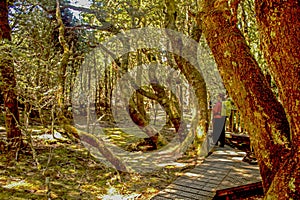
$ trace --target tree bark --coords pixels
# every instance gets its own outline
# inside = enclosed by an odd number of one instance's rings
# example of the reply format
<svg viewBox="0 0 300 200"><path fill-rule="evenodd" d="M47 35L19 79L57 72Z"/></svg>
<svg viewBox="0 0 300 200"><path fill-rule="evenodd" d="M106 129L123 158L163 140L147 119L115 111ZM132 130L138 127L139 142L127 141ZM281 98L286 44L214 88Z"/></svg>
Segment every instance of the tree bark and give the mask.
<svg viewBox="0 0 300 200"><path fill-rule="evenodd" d="M257 20L259 24L259 30L261 34L262 48L265 57L268 63L269 68L274 78L279 89L279 97L287 114L291 130L291 141L294 147L299 151L300 139L300 117L299 113L300 109L300 36L300 2L295 0L287 1L278 4L277 1L271 0L267 0L265 1L256 1L256 6Z"/></svg>
<svg viewBox="0 0 300 200"><path fill-rule="evenodd" d="M101 138L94 136L94 135L84 131L78 129L71 125L67 124L63 124L64 129L70 134L72 134L76 138L80 138L81 141L85 142L89 145L96 148L115 168L120 171L127 172L131 171L130 170L126 165L120 158L113 154L113 152L106 146L105 141L104 142Z"/></svg>
<svg viewBox="0 0 300 200"><path fill-rule="evenodd" d="M65 91L66 75L69 59L72 53L68 44L65 38L65 26L64 26L61 14L59 0L56 0L56 19L58 24L59 34L58 38L61 46L62 46L63 50L62 56L60 60L59 67L60 71L59 72L59 81L60 85L59 86L59 90L57 94L57 100L59 109L58 113L59 117L64 118L65 118Z"/></svg>
<svg viewBox="0 0 300 200"><path fill-rule="evenodd" d="M241 112L248 126L251 142L254 148L258 160L263 181L264 190L267 192L275 179L277 180L277 174L280 170L286 174L290 171L284 171L283 165L287 169L294 165L289 159L292 156L289 124L282 104L278 102L269 85L253 56L252 56L244 38L235 24L231 23L231 16L227 1L217 1L205 0L203 9L204 13L203 17L204 33L206 38L215 58L226 88ZM282 185L284 191L290 190L288 184Z"/></svg>
<svg viewBox="0 0 300 200"><path fill-rule="evenodd" d="M141 113L139 114L143 115L144 119L149 122L150 121L149 117L146 112L144 102L144 98L142 94L136 93L136 100L137 110ZM143 69L140 67L137 68L136 79L136 83L141 86L142 82ZM137 56L137 66L140 66L142 63L142 52L139 50L138 49Z"/></svg>
<svg viewBox="0 0 300 200"><path fill-rule="evenodd" d="M208 131L209 124L208 121L208 111L207 94L207 90L205 81L202 75L192 64L185 60L181 57L177 55L173 55L178 68L185 77L190 85L192 86L195 92L197 99L197 105L198 111L197 115L198 119L198 125L205 136ZM176 30L176 15L177 17L175 2L174 0L165 0L166 13L165 14L165 27L172 30ZM194 27L191 34L192 38L199 43L202 33L202 29L198 27ZM173 48L180 48L180 45L172 44ZM197 50L195 48L195 53ZM180 42L177 43L181 44ZM195 138L198 139L198 137Z"/></svg>
<svg viewBox="0 0 300 200"><path fill-rule="evenodd" d="M0 40L2 44L1 49L1 55L0 68L2 77L3 85L2 89L6 116L5 117L6 128L8 144L9 144L9 148L13 148L17 146L21 145L22 141L20 128L18 128L19 118L19 114L17 96L15 91L16 85L16 81L14 73L13 59L10 53L10 49L9 45L7 41L11 42L11 30L9 25L8 16L8 4L6 0L0 0Z"/></svg>
<svg viewBox="0 0 300 200"><path fill-rule="evenodd" d="M175 95L172 91L168 91L165 87L155 83L151 83L151 88L149 92L139 87L136 91L139 95L142 95L150 99L158 102L162 106L173 125L176 131L179 135L181 140L184 140L184 136L181 130L184 130L185 124L182 118L179 104L178 100ZM148 127L149 122L142 113L138 110L137 106L137 102L134 101L135 93L130 100L128 109L130 116L135 123L147 134L156 146L159 142L165 145L166 141L157 130L152 127Z"/></svg>
<svg viewBox="0 0 300 200"><path fill-rule="evenodd" d="M279 98L283 106L288 119L291 132L290 138L291 140L291 154L281 168L276 174L271 186L266 196L269 198L280 199L286 199L291 198L298 199L300 196L300 167L299 163L300 141L300 117L299 113L300 109L300 34L300 2L296 0L284 1L267 0L261 1L255 1L255 10L257 14L257 20L259 25L260 37L263 52L271 73L279 89Z"/></svg>

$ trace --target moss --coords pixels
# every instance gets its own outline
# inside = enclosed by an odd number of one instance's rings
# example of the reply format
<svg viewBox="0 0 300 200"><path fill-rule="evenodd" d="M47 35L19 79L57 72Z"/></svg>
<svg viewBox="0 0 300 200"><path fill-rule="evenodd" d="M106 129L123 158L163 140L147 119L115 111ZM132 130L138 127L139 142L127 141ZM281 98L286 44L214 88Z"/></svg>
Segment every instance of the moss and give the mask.
<svg viewBox="0 0 300 200"><path fill-rule="evenodd" d="M290 180L288 185L290 190L293 192L297 191L296 190L295 182L295 178L291 178L291 180Z"/></svg>
<svg viewBox="0 0 300 200"><path fill-rule="evenodd" d="M169 167L165 169L161 169L154 172L141 175L133 173L118 173L113 169L106 166L91 156L89 152L81 145L70 141L63 143L57 141L50 144L45 143L45 142L34 138L34 145L41 168L41 170L38 170L31 154L30 149L24 149L19 155L19 162L15 161L14 157L10 157L5 154L0 154L0 191L0 199L47 199L47 189L45 180L48 176L50 180L50 195L51 199L96 199L106 194L110 186L116 187L119 194L124 194L139 193L142 199L148 199L160 189L165 187L173 180L177 178L176 173L185 169L185 166L177 167ZM122 132L114 135L118 129L108 129L107 133L115 143L122 145L121 138L127 142L127 140L134 142L137 138L132 135ZM2 187L20 181L26 183L17 187L7 188ZM181 162L188 162L188 158Z"/></svg>

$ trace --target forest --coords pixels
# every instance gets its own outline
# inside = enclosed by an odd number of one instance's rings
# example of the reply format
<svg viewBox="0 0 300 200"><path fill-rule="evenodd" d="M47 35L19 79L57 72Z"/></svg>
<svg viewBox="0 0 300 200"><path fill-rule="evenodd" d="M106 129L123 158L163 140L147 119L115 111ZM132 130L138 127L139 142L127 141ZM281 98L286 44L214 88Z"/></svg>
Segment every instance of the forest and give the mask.
<svg viewBox="0 0 300 200"><path fill-rule="evenodd" d="M0 199L150 199L184 173L192 169L213 152L213 148L208 143L212 133L213 119L212 107L218 102L218 96L223 93L230 102L231 116L225 119L226 134L245 135L250 141L249 148L257 161L262 181L263 194L260 199L300 199L300 9L300 2L296 0L162 0L0 0L0 108Z"/></svg>

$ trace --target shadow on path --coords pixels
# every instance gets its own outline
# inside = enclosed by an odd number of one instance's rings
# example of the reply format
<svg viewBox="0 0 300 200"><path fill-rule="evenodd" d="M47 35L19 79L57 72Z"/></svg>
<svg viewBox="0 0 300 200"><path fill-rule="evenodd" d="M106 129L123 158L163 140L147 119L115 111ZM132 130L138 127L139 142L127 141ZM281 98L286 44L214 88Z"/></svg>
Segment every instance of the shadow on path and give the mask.
<svg viewBox="0 0 300 200"><path fill-rule="evenodd" d="M206 200L213 199L216 193L216 191L248 184L260 182L261 178L258 165L251 165L242 161L242 160L246 153L232 148L226 145L224 148L219 147L215 147L212 154L208 157L199 165L193 169L185 173L166 188L151 199L153 200L178 199L195 199Z"/></svg>

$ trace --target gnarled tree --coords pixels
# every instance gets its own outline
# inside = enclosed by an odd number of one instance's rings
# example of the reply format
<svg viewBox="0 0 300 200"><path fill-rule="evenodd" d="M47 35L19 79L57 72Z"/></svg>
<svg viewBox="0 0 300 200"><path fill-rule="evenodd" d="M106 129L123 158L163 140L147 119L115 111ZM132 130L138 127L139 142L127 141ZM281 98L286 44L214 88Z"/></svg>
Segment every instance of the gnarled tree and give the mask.
<svg viewBox="0 0 300 200"><path fill-rule="evenodd" d="M275 96L272 91L257 62L252 55L240 30L238 29L235 18L226 0L203 0L203 13L202 17L205 36L213 53L226 88L246 120L251 141L258 159L264 187L266 199L298 199L300 188L300 169L299 160L300 132L299 123L300 117L299 113L300 107L300 69L299 65L300 57L299 51L300 39L299 31L300 27L300 2L295 0L283 1L268 0L260 1L256 1L256 11L262 45L264 54L273 77L279 89L280 102Z"/></svg>

